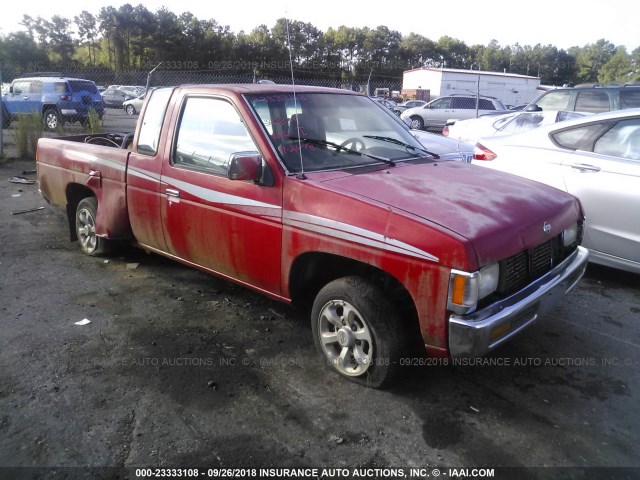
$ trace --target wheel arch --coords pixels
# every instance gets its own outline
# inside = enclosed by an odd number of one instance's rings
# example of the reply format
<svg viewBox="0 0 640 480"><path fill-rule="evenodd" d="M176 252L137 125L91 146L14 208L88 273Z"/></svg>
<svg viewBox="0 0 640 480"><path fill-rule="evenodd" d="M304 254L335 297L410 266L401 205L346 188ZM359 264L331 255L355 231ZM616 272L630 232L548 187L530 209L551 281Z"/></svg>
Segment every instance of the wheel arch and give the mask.
<svg viewBox="0 0 640 480"><path fill-rule="evenodd" d="M75 224L76 209L81 200L88 197L98 197L93 190L81 184L71 183L66 187L66 199L67 197L66 210L70 232L70 240L74 241L78 240Z"/></svg>
<svg viewBox="0 0 640 480"><path fill-rule="evenodd" d="M298 256L293 262L289 274L289 295L294 305L305 306L312 304L319 291L326 285L336 279L348 276L359 276L367 279L382 289L396 306L403 317L408 319L419 329L417 310L412 296L402 283L396 278L378 267L353 259L325 252L307 252Z"/></svg>

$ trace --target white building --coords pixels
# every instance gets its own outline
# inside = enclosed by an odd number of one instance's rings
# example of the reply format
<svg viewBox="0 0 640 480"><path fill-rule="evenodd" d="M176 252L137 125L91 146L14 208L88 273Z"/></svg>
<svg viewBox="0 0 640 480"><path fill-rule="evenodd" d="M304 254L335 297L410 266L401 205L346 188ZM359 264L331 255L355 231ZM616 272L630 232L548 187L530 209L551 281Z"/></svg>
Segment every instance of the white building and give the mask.
<svg viewBox="0 0 640 480"><path fill-rule="evenodd" d="M528 103L533 100L543 92L537 88L540 86L540 79L536 77L507 73L441 68L420 68L405 71L403 75L403 90L430 90L430 100L443 96L458 94L475 94L479 91L480 95L489 96L497 98L507 105L516 105Z"/></svg>

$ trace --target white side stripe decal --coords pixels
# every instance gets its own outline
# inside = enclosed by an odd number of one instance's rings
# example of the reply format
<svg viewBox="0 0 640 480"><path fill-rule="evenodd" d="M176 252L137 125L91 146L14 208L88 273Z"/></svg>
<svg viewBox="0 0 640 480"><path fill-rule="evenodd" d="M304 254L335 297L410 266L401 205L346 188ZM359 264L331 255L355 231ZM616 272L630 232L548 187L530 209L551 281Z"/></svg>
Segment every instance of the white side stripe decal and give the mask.
<svg viewBox="0 0 640 480"><path fill-rule="evenodd" d="M284 211L282 224L368 246L432 261L439 262L439 258L431 254L406 243L386 237L378 233L341 222L303 213L288 211ZM245 207L245 211L250 214L259 214L265 216L279 215L280 206L257 201L234 195L223 193L164 176L163 181L199 198L210 202ZM159 176L155 173L129 168L129 173L142 178L159 181ZM260 212L255 209L266 209Z"/></svg>
<svg viewBox="0 0 640 480"><path fill-rule="evenodd" d="M315 216L296 212L285 211L283 219L284 224L342 239L382 249L387 251L391 251L437 262L440 260L437 257L406 243L396 240L388 238L380 234L344 223Z"/></svg>
<svg viewBox="0 0 640 480"><path fill-rule="evenodd" d="M257 201L238 196L216 191L171 178L163 175L163 179L167 181L167 183L176 187L190 194L210 202L230 205L255 207L276 209L280 210L281 206Z"/></svg>

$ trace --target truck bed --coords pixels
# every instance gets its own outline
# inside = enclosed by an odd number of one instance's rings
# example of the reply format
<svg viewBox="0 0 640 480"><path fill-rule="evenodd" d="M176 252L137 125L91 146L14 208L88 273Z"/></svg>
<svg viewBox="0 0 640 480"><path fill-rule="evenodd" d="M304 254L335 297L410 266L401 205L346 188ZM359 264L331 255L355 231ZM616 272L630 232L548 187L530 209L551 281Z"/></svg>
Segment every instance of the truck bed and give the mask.
<svg viewBox="0 0 640 480"><path fill-rule="evenodd" d="M38 171L39 187L43 196L48 202L66 208L70 218L76 214L69 209L75 194L89 190L98 200L101 206L98 213L100 220L95 234L112 238L130 237L130 230L126 199L126 171L129 152L127 148L133 138L133 134L111 133L100 134L79 135L51 138L41 138L38 143L36 167Z"/></svg>

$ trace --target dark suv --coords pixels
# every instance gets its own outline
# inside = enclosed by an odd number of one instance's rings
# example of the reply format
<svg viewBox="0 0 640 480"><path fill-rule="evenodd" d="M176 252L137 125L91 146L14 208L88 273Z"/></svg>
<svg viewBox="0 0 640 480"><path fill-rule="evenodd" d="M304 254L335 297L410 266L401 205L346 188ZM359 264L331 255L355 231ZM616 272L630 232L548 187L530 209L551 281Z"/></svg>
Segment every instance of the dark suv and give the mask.
<svg viewBox="0 0 640 480"><path fill-rule="evenodd" d="M640 85L609 86L591 85L589 86L579 86L571 88L564 88L547 91L528 105L524 110L528 111L553 110L573 111L588 113L596 113L640 107Z"/></svg>
<svg viewBox="0 0 640 480"><path fill-rule="evenodd" d="M3 128L7 128L14 119L21 115L26 115L36 112L42 115L44 127L49 130L53 130L65 122L79 122L87 125L89 112L92 108L102 119L104 108L102 99L94 82L89 80L63 77L31 77L15 79L12 83L8 93L2 97L3 109Z"/></svg>

